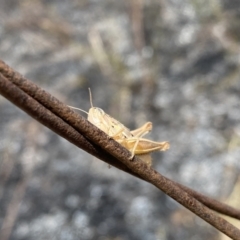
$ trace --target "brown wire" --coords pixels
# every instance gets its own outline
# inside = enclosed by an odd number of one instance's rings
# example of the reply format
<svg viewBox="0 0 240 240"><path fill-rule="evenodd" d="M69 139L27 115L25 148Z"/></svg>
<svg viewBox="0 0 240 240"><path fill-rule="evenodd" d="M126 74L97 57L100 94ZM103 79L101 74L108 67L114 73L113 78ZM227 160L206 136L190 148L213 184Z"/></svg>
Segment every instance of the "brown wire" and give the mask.
<svg viewBox="0 0 240 240"><path fill-rule="evenodd" d="M43 106L37 101L28 95L20 89L15 85L9 81L0 73L1 80L3 81L0 83L5 85L1 85L2 89L0 91L2 95L8 99L14 104L20 108L31 116L38 121L53 131L78 147L84 150L92 155L117 168L134 175L129 169L115 158L106 152L102 151L99 146L93 144L87 140L87 139L68 124L47 109ZM8 97L11 96L11 98Z"/></svg>
<svg viewBox="0 0 240 240"><path fill-rule="evenodd" d="M124 166L126 170L151 183L194 213L206 221L225 234L234 239L240 239L240 231L235 227L220 217L216 215L193 197L193 195L198 196L195 191L190 192L188 188L180 187L151 168L149 168L136 157L131 162L129 159L131 155L129 151L113 140L100 130L91 124L79 115L75 113L65 105L46 92L17 73L0 60L0 73L4 74L0 76L0 93L8 99L45 125L62 136L67 135L69 127L85 136L84 139L88 141L98 153L102 151L102 157L106 160L110 156L103 156L106 152L115 157L114 161L119 160L122 167ZM54 124L55 121L53 116L53 121L50 125L49 120L50 113L51 113L67 124L66 128L62 129L62 125ZM34 101L48 109L40 109L40 116L36 116L36 110L40 107L33 105ZM85 150L89 152L89 146L84 145ZM43 116L47 111L47 118ZM24 98L22 93L26 94ZM97 150L97 146L101 146Z"/></svg>
<svg viewBox="0 0 240 240"><path fill-rule="evenodd" d="M0 60L0 71L12 82L17 85L20 89L24 90L27 94L35 98L39 102L52 111L52 112L48 111L48 114L52 114L54 112L59 115L58 119L59 122L61 119L67 119L71 113L75 119L78 119L80 116L74 112L64 104L59 101L33 83L23 77L8 66ZM106 162L129 173L133 174L132 171L127 168L114 157L107 153L103 156L98 155L103 153L103 151L96 151L97 146L93 146L84 136L80 135L81 141L78 139L74 142L75 135L80 133L76 133L72 134L64 134L64 136L59 133L58 134L66 138L73 135L73 139L68 139L68 140L84 150ZM189 188L178 183L175 183L180 187L210 208L220 213L236 218L240 220L240 210L238 210L220 202L211 198L205 196ZM37 119L42 119L37 115L43 116L47 115L43 112L47 109L39 111L39 113L28 113L33 117L37 116ZM54 118L50 119L50 115L45 123L53 122L53 125L57 120ZM62 110L67 107L66 113ZM67 132L69 126L65 126ZM83 121L87 122L84 118ZM58 124L62 127L61 123ZM111 161L108 161L110 157ZM54 128L47 126L52 129ZM60 129L58 127L56 130ZM93 128L96 126L92 126Z"/></svg>

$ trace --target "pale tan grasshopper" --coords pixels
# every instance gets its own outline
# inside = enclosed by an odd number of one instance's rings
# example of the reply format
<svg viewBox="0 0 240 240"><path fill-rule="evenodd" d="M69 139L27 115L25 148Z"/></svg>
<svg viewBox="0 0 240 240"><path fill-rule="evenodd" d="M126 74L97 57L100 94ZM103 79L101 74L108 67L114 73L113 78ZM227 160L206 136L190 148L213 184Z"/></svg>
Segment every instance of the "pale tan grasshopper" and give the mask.
<svg viewBox="0 0 240 240"><path fill-rule="evenodd" d="M145 123L142 127L131 131L121 123L107 114L101 109L93 106L92 102L92 98L90 89L89 88L90 100L91 107L88 113L84 111L84 112L88 114L88 121L89 121L96 126L106 133L111 138L118 142L132 153L131 159L136 155L140 157L143 161L149 165L151 165L151 158L150 154L155 151L164 151L169 149L169 143L165 141L163 142L156 142L143 138L142 137L152 130L152 123L150 122ZM82 110L77 108L70 107L74 109Z"/></svg>

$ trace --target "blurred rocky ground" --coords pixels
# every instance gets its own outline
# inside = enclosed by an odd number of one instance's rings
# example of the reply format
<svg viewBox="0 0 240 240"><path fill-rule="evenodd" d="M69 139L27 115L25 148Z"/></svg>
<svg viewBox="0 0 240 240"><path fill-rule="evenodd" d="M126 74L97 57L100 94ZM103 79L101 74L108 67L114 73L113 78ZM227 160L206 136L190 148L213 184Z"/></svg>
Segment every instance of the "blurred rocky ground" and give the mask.
<svg viewBox="0 0 240 240"><path fill-rule="evenodd" d="M92 90L94 105L99 107L132 129L137 127L147 121L153 121L154 129L149 138L158 141L169 140L172 148L166 152L153 154L154 168L164 175L199 191L223 201L229 199L234 188L239 187L240 153L240 44L240 2L236 0L229 1L223 0L160 1L154 0L147 1L73 0L66 1L42 0L0 0L0 58L12 67L67 104L87 110L90 108L88 88ZM94 239L107 240L172 240L225 239L217 231L153 187L146 183L108 166L72 145L35 121L0 96L0 240L39 240L43 239L86 240Z"/></svg>

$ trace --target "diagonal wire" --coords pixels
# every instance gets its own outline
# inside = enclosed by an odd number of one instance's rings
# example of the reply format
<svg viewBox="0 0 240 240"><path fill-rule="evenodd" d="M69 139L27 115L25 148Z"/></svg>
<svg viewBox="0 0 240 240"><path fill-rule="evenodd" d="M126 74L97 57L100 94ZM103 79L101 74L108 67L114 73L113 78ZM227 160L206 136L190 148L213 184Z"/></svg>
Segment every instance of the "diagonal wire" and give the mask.
<svg viewBox="0 0 240 240"><path fill-rule="evenodd" d="M41 123L53 131L78 147L81 148L92 155L104 161L109 164L129 173L131 173L128 168L111 155L107 153L102 151L99 146L93 144L87 140L84 136L80 134L73 128L65 122L60 118L47 109L34 99L28 95L20 89L15 85L9 81L0 73L1 83L1 91L0 89L1 94L7 98L11 95L10 101Z"/></svg>
<svg viewBox="0 0 240 240"><path fill-rule="evenodd" d="M28 80L12 69L2 61L0 59L0 71L5 76L13 83L28 94L28 95L34 97L30 100L35 104L43 104L47 108L51 110L50 112L41 105L43 109L39 109L39 115L37 112L29 113L33 118L37 116L37 120L41 120L42 117L48 114L48 118L41 123L47 122L44 124L51 129L55 129L54 127L54 123L58 123L61 127L57 127L54 131L79 147L83 149L93 155L99 158L107 163L127 172L133 174L133 172L115 158L110 155L111 154L106 153L102 156L98 155L104 152L102 149L99 152L99 147L93 145L82 135L78 133L74 132L68 132L69 130L73 131L73 129L66 125L67 123L62 121L65 119L68 119L71 114L73 118L78 119L80 116L74 112L64 104L43 90L33 83ZM240 211L227 205L213 199L205 196L189 188L178 183L175 183L180 187L203 203L210 208L220 213L236 218L240 220ZM55 131L63 128L63 123L65 128L64 136L60 133ZM72 126L76 125L74 119L70 120ZM50 124L50 122L54 122L52 128L45 124ZM22 104L18 107L27 107ZM54 116L53 112L59 116L59 117ZM64 107L67 111L63 112ZM78 138L74 140L77 134ZM83 121L87 122L83 117ZM68 139L70 135L72 138ZM34 106L33 109L37 109ZM92 125L92 128L96 127ZM27 108L31 107L31 105Z"/></svg>
<svg viewBox="0 0 240 240"><path fill-rule="evenodd" d="M86 137L89 141L94 143L90 144L96 148L96 145L99 145L98 152L102 152L102 154L107 154L102 149L108 152L116 158L112 161L116 164L115 159L120 160L120 165L126 167L125 170L151 183L184 206L197 215L233 239L240 239L240 231L235 227L226 221L216 215L193 197L186 187L184 191L180 185L180 188L173 182L160 174L151 168L149 168L136 157L131 161L129 161L131 154L119 144L113 140L100 130L91 124L79 115L75 113L65 105L29 81L0 61L0 72L4 75L0 75L0 93L15 104L42 122L43 124L52 129L63 137L61 126L54 124L49 124L49 119L44 118L44 110L38 117L36 113L40 106L33 106L32 101L33 99L49 110L47 116L49 115L49 111L59 118L64 122L69 124L65 130L65 134L67 135L69 125ZM86 146L81 148L86 150ZM26 94L24 98L22 93ZM190 193L185 192L186 190Z"/></svg>

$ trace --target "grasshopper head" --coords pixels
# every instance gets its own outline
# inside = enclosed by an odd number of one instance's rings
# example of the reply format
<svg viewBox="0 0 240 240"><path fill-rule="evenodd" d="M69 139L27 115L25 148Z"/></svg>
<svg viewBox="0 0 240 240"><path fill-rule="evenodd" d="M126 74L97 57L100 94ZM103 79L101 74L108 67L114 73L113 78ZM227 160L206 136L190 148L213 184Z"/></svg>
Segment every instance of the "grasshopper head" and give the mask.
<svg viewBox="0 0 240 240"><path fill-rule="evenodd" d="M101 120L105 114L105 113L102 109L95 107L93 107L89 109L88 118L88 122L89 120L92 124L97 125L98 122L101 122Z"/></svg>
<svg viewBox="0 0 240 240"><path fill-rule="evenodd" d="M129 129L128 129L123 125L115 119L111 117L107 114L101 109L96 107L91 107L88 114L88 121L89 121L96 126L109 135L109 136L118 138L119 137L121 138L125 136L132 136Z"/></svg>

